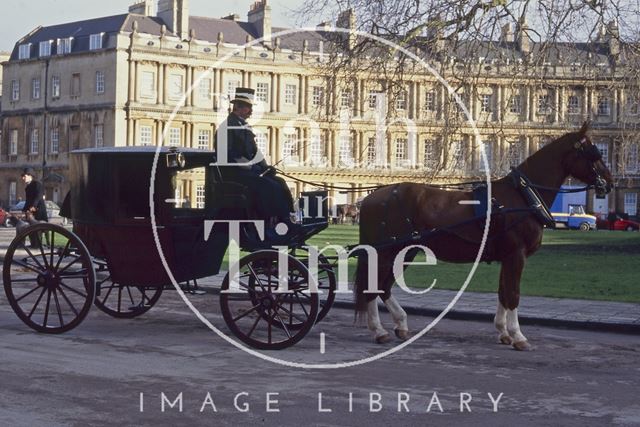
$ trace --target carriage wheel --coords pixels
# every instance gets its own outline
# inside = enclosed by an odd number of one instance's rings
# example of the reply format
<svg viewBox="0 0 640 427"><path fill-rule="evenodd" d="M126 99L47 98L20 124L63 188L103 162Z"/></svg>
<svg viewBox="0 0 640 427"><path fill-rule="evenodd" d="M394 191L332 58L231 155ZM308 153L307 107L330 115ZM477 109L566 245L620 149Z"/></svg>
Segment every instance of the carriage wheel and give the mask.
<svg viewBox="0 0 640 427"><path fill-rule="evenodd" d="M30 225L22 230L11 243L6 253L3 265L3 277L5 292L11 306L18 317L28 326L40 332L51 333L60 333L73 329L86 317L95 297L95 274L89 252L79 238L71 232L60 226L46 223Z"/></svg>
<svg viewBox="0 0 640 427"><path fill-rule="evenodd" d="M335 274L333 270L333 266L325 256L321 254L318 254L318 268L316 280L319 292L319 300L320 308L316 322L317 323L324 319L331 308L335 300L336 294L335 295L337 284ZM291 255L302 262L305 266L309 267L308 260L308 250L303 247L291 249Z"/></svg>
<svg viewBox="0 0 640 427"><path fill-rule="evenodd" d="M112 282L111 277L107 269L105 277L99 277L97 283L97 294L95 300L95 306L105 313L116 318L135 318L149 311L158 301L163 291L163 286L151 286L125 285Z"/></svg>
<svg viewBox="0 0 640 427"><path fill-rule="evenodd" d="M239 261L238 274L233 282L237 290L230 289L229 273L225 276L220 296L222 314L230 330L243 342L255 348L267 350L283 349L292 345L302 339L313 326L317 318L319 307L318 293L309 293L309 273L303 263L287 254L288 267L287 276L289 293L275 291L284 289L284 278L278 276L278 251L265 250L252 253Z"/></svg>

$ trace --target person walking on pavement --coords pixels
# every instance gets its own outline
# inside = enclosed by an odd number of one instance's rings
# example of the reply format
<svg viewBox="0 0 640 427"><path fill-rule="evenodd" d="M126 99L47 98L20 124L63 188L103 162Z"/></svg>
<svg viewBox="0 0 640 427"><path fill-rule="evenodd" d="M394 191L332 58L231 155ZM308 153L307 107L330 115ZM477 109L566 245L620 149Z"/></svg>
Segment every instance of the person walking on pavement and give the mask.
<svg viewBox="0 0 640 427"><path fill-rule="evenodd" d="M43 185L38 181L34 179L34 172L32 168L25 168L21 176L23 181L25 184L25 202L22 210L24 213L24 221L31 225L43 221L48 221L48 219L44 197L44 192ZM38 236L32 234L29 236L32 247L40 245Z"/></svg>

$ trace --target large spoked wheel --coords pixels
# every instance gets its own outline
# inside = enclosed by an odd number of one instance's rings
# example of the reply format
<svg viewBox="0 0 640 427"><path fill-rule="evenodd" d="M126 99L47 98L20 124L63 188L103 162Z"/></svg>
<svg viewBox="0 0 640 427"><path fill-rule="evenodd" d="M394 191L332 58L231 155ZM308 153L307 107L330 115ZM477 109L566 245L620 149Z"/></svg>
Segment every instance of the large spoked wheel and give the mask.
<svg viewBox="0 0 640 427"><path fill-rule="evenodd" d="M15 313L25 324L39 332L50 333L61 333L73 329L87 316L95 297L95 274L90 254L80 239L73 233L60 226L45 223L28 226L22 230L11 243L6 253L3 265L3 277L5 292L9 302Z"/></svg>
<svg viewBox="0 0 640 427"><path fill-rule="evenodd" d="M106 314L116 318L135 318L149 311L158 301L163 291L163 286L156 287L133 285L129 285L114 283L108 270L104 269L98 272L97 289L97 294L95 300L96 307Z"/></svg>
<svg viewBox="0 0 640 427"><path fill-rule="evenodd" d="M279 252L271 250L255 252L241 259L234 280L230 280L231 271L225 276L220 296L221 311L230 330L242 341L252 347L265 350L275 350L287 348L301 340L313 326L317 318L319 307L318 294L310 291L308 270L302 262L284 253L288 266L284 274L279 275ZM285 287L289 290L284 293Z"/></svg>
<svg viewBox="0 0 640 427"><path fill-rule="evenodd" d="M320 308L316 322L317 323L324 319L334 303L336 295L335 293L337 284L335 274L333 270L333 266L324 255L318 253L318 259L316 276L316 282L318 287ZM309 253L305 247L291 249L291 255L302 262L309 269ZM309 274L315 274L311 270Z"/></svg>

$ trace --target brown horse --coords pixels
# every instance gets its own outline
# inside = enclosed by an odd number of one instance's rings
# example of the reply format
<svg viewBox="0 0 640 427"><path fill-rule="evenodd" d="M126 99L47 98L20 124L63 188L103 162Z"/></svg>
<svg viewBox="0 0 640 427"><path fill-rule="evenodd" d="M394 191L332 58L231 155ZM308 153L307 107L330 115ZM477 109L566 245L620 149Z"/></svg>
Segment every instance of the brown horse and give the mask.
<svg viewBox="0 0 640 427"><path fill-rule="evenodd" d="M337 206L337 212L338 220L339 224L344 224L348 217L352 225L358 224L359 211L358 206L354 204L342 204Z"/></svg>
<svg viewBox="0 0 640 427"><path fill-rule="evenodd" d="M477 258L486 218L475 219L474 207L464 202L474 200L473 191L451 191L414 183L401 183L380 188L365 198L360 209L360 244L378 247L378 294L367 293L369 260L361 256L358 261L355 283L357 315L368 315L368 326L378 343L390 342L391 337L380 322L376 300L380 296L391 314L395 324L395 333L401 340L410 337L406 314L390 292L394 281L393 268L394 260L400 250L417 242L406 237L422 235L421 244L426 245L439 260L456 263L471 263ZM516 350L527 350L531 347L519 327L517 311L520 297L520 281L526 258L534 253L541 245L546 207L551 205L559 188L568 176L572 176L596 188L596 194L603 195L612 189L612 178L597 149L587 137L588 123L577 132L569 133L548 144L528 158L508 175L491 183L492 195L502 208L492 213L488 238L481 260L501 262L497 310L494 322L502 344L512 344ZM538 200L528 198L527 191L537 193ZM405 260L413 258L410 251Z"/></svg>

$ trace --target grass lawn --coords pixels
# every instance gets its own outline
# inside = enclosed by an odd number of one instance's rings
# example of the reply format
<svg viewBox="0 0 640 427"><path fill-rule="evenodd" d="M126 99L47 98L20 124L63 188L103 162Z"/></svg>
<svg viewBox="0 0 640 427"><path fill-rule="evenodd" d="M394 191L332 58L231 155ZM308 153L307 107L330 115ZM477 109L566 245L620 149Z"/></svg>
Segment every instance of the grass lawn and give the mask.
<svg viewBox="0 0 640 427"><path fill-rule="evenodd" d="M614 232L604 231L586 232L563 230L545 230L542 248L527 261L521 286L521 294L529 295L620 301L627 302L640 302L640 232ZM406 273L406 282L412 286L428 286L433 280L437 279L436 289L459 289L470 270L471 264L450 264L439 261L437 266L411 266ZM321 248L329 244L344 246L357 243L358 239L357 226L331 226L331 227L309 240L309 244L316 245ZM487 292L497 292L500 264L494 263L489 265L480 264L467 289L468 291ZM350 268L355 265L355 261L351 259Z"/></svg>

